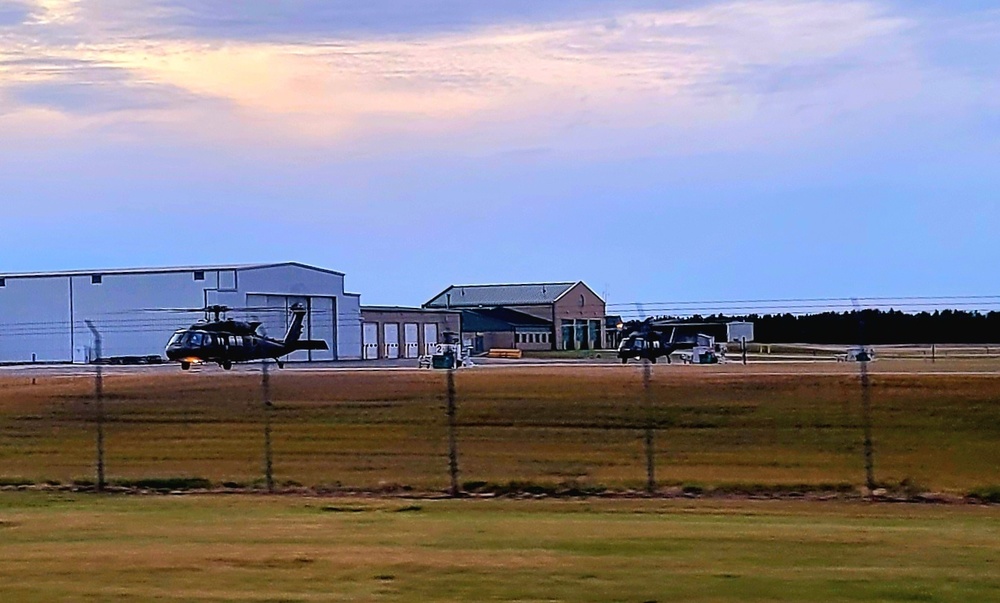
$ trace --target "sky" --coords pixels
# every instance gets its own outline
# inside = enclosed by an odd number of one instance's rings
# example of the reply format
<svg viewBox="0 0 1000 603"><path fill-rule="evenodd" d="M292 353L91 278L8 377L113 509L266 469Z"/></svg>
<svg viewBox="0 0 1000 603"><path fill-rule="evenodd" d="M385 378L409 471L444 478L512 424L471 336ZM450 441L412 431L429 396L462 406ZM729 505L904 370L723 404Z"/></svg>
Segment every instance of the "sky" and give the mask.
<svg viewBox="0 0 1000 603"><path fill-rule="evenodd" d="M827 297L997 294L1000 237L1000 5L974 0L544 0L287 0L0 0L0 272L297 261L342 271L365 304L421 304L449 284L583 280L611 303Z"/></svg>

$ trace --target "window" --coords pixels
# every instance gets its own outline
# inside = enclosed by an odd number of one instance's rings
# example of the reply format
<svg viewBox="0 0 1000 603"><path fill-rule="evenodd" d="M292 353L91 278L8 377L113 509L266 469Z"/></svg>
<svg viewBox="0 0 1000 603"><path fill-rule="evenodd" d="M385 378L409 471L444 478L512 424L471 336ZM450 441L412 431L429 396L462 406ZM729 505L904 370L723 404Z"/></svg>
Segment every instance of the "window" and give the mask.
<svg viewBox="0 0 1000 603"><path fill-rule="evenodd" d="M205 272L203 271L196 271L193 273L193 277L195 281L204 281L205 279Z"/></svg>
<svg viewBox="0 0 1000 603"><path fill-rule="evenodd" d="M103 280L102 275L96 274L91 276L91 280L92 284L97 285L102 284Z"/></svg>

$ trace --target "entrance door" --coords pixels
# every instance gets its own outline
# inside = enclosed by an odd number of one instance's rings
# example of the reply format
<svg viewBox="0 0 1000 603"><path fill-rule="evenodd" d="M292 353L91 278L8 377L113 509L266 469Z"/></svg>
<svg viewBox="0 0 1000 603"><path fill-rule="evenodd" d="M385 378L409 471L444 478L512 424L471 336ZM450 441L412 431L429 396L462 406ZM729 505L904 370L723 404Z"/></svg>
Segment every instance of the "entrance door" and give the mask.
<svg viewBox="0 0 1000 603"><path fill-rule="evenodd" d="M363 328L363 357L367 360L373 360L378 359L379 355L378 332L378 323L364 323Z"/></svg>
<svg viewBox="0 0 1000 603"><path fill-rule="evenodd" d="M419 345L418 338L419 328L418 324L408 323L404 325L404 341L405 345L404 356L407 358L417 358L419 355Z"/></svg>
<svg viewBox="0 0 1000 603"><path fill-rule="evenodd" d="M399 358L399 325L394 323L387 323L383 325L384 336L385 358L392 359Z"/></svg>

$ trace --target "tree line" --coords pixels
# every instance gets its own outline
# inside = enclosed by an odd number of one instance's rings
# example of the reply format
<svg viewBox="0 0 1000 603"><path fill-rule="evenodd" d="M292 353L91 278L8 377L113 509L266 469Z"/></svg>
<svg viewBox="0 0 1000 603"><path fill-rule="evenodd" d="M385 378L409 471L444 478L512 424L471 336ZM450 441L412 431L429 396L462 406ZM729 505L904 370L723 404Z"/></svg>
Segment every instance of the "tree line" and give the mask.
<svg viewBox="0 0 1000 603"><path fill-rule="evenodd" d="M957 343L979 344L1000 343L1000 312L992 311L987 313L956 310L942 310L931 312L910 313L894 310L865 309L845 312L828 312L804 315L782 314L755 314L740 316L715 315L690 317L686 322L749 321L754 323L755 341L763 343L875 344L912 344Z"/></svg>

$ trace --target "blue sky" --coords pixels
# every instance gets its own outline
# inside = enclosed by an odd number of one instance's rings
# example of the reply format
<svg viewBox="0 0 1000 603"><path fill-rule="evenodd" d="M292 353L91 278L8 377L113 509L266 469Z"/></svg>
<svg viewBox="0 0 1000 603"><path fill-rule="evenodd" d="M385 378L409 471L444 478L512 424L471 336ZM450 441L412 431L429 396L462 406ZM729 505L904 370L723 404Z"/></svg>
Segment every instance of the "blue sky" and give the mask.
<svg viewBox="0 0 1000 603"><path fill-rule="evenodd" d="M0 198L4 236L0 238L0 272L295 260L344 271L366 303L419 304L450 283L583 279L613 302L754 298L995 294L1000 256L1000 10L994 2L773 0L748 1L554 0L297 1L159 0L0 0Z"/></svg>

